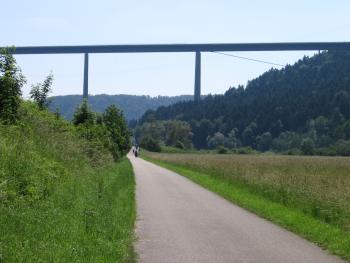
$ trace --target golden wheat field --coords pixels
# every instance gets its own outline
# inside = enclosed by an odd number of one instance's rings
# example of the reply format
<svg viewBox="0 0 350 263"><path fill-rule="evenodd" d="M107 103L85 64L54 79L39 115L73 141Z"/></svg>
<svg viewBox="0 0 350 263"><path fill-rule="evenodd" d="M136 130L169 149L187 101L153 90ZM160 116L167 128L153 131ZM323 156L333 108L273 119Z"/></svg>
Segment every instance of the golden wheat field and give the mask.
<svg viewBox="0 0 350 263"><path fill-rule="evenodd" d="M271 200L281 203L289 207L295 208L333 225L337 225L346 231L350 231L350 157L322 157L290 156L268 155L230 155L208 154L180 154L146 153L152 158L183 166L226 181L247 188L251 191Z"/></svg>

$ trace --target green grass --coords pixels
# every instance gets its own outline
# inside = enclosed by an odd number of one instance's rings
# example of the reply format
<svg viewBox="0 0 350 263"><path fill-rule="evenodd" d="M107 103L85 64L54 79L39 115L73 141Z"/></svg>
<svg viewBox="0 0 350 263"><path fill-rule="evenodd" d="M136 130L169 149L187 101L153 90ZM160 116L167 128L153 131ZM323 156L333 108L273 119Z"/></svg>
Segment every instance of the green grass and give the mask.
<svg viewBox="0 0 350 263"><path fill-rule="evenodd" d="M350 204L348 202L349 194L348 190L350 176L349 171L350 164L349 159L341 158L318 158L278 156L249 156L202 154L165 154L145 153L144 158L176 172L229 200L269 220L286 228L344 258L350 261L350 233L348 228L349 220L347 208ZM332 211L337 214L332 216Z"/></svg>
<svg viewBox="0 0 350 263"><path fill-rule="evenodd" d="M75 133L74 127L63 120L56 120L52 114L39 110L31 103L22 103L20 121L15 125L0 125L0 262L136 262L136 257L133 249L135 212L135 184L132 167L127 158L122 158L116 164L108 151L81 139Z"/></svg>

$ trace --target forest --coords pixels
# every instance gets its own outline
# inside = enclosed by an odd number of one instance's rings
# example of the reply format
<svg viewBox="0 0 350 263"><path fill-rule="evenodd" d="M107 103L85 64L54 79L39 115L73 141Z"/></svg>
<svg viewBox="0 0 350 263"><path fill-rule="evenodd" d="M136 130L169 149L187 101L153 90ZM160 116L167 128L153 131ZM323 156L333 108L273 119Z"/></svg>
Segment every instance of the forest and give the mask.
<svg viewBox="0 0 350 263"><path fill-rule="evenodd" d="M279 70L273 68L254 79L248 82L246 86L231 87L222 95L209 95L197 103L193 101L180 102L169 106L162 106L155 110L148 110L139 121L135 129L135 136L139 142L145 138L161 145L176 146L180 148L213 149L224 148L244 153L255 151L271 151L289 154L322 155L350 155L350 53L338 51L324 51L311 57L305 56L293 65L288 65ZM169 125L178 128L168 129Z"/></svg>

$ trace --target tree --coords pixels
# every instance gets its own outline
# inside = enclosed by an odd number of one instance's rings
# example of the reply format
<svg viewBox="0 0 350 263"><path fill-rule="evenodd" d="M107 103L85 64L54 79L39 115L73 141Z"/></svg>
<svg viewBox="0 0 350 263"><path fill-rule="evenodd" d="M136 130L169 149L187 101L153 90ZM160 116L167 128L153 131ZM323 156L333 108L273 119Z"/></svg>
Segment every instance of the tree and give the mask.
<svg viewBox="0 0 350 263"><path fill-rule="evenodd" d="M161 152L161 148L159 143L160 142L155 139L149 136L144 136L141 141L140 144L141 147L153 152Z"/></svg>
<svg viewBox="0 0 350 263"><path fill-rule="evenodd" d="M238 138L237 137L238 133L238 129L236 128L235 128L231 130L231 131L227 136L225 140L225 146L231 149L236 148L238 148L240 146L240 142Z"/></svg>
<svg viewBox="0 0 350 263"><path fill-rule="evenodd" d="M114 105L108 106L103 115L103 122L109 133L110 138L112 142L110 145L110 149L112 153L114 158L117 160L119 156L125 154L129 151L130 147L130 133L127 127L127 125L123 115L123 112Z"/></svg>
<svg viewBox="0 0 350 263"><path fill-rule="evenodd" d="M0 50L0 118L3 122L7 123L11 123L15 122L18 117L18 110L20 105L21 99L21 89L26 81L24 77L21 72L20 68L16 65L16 61L14 57L10 53L8 49Z"/></svg>
<svg viewBox="0 0 350 263"><path fill-rule="evenodd" d="M48 99L48 95L51 91L51 87L53 82L53 76L52 71L46 78L43 83L39 83L35 85L32 85L32 87L30 93L31 98L34 100L41 110L42 110L48 107L49 103L47 97Z"/></svg>
<svg viewBox="0 0 350 263"><path fill-rule="evenodd" d="M256 140L257 142L257 149L260 151L264 151L262 152L269 150L272 144L272 140L273 140L272 136L270 132L266 132L261 135L262 136L257 136Z"/></svg>
<svg viewBox="0 0 350 263"><path fill-rule="evenodd" d="M315 119L314 124L315 129L317 132L317 134L323 134L323 135L328 133L329 129L329 122L327 118L323 116L320 116Z"/></svg>
<svg viewBox="0 0 350 263"><path fill-rule="evenodd" d="M85 124L89 125L93 125L95 121L95 115L88 103L88 102L85 98L82 103L76 108L73 119L73 123L76 125Z"/></svg>
<svg viewBox="0 0 350 263"><path fill-rule="evenodd" d="M225 137L222 133L218 132L217 132L212 136L208 137L208 147L211 149L215 149L219 147L220 146L224 146L225 138Z"/></svg>
<svg viewBox="0 0 350 263"><path fill-rule="evenodd" d="M350 52L336 51L328 51L312 57L305 57L293 65L289 65L279 70L273 69L248 82L246 87L230 88L224 95L213 95L207 96L198 104L191 101L177 103L166 107L161 107L145 114L139 124L145 124L149 118L154 122L159 121L165 121L174 119L190 123L193 133L192 141L196 148L206 148L208 140L217 132L227 135L225 145L231 147L233 142L229 142L228 135L231 130L237 127L240 132L235 134L236 138L240 140L244 146L258 147L257 139L261 140L263 132L270 132L273 138L273 148L285 152L293 149L297 153L304 138L310 138L313 142L315 147L330 147L340 139L349 140L350 136L345 122L350 119L350 80L349 76L350 62ZM260 143L260 149L267 148Z"/></svg>
<svg viewBox="0 0 350 263"><path fill-rule="evenodd" d="M257 124L254 122L252 122L245 128L242 134L243 144L247 146L253 146L253 145L255 142L255 135L257 128Z"/></svg>
<svg viewBox="0 0 350 263"><path fill-rule="evenodd" d="M289 131L287 131L282 133L281 133L277 139L276 137L273 141L273 146L272 144L273 149L277 150L278 151L286 151L292 149L299 149L301 145L302 141L301 135L300 135L297 133Z"/></svg>
<svg viewBox="0 0 350 263"><path fill-rule="evenodd" d="M186 147L184 148L191 148L192 146L191 140L193 135L191 129L190 125L186 122L174 120L169 120L171 121L164 122L165 130L165 140L166 145L173 146L179 141L180 142Z"/></svg>
<svg viewBox="0 0 350 263"><path fill-rule="evenodd" d="M207 137L211 134L213 133L214 128L214 124L210 121L207 119L202 119L199 121L192 121L191 125L193 133L193 143L196 148L206 148L207 146Z"/></svg>
<svg viewBox="0 0 350 263"><path fill-rule="evenodd" d="M301 151L304 153L302 154L309 155L313 155L314 153L314 143L310 138L307 138L302 142L301 147Z"/></svg>

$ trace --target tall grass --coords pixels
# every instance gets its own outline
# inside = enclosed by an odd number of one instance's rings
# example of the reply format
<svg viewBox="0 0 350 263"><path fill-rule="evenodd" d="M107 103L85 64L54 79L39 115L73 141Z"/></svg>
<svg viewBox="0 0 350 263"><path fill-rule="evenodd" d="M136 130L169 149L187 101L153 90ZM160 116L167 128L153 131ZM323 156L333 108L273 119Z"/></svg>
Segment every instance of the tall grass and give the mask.
<svg viewBox="0 0 350 263"><path fill-rule="evenodd" d="M159 154L146 152L145 158L187 177L191 180L235 203L298 234L344 258L350 260L350 247L349 212L350 158L332 157L305 157L268 155L244 155L186 154Z"/></svg>
<svg viewBox="0 0 350 263"><path fill-rule="evenodd" d="M11 126L0 125L0 262L131 262L136 259L132 248L133 238L133 229L135 217L134 182L132 167L125 157L116 164L108 151L80 139L76 136L74 128L67 122L57 118L45 111L39 111L36 106L30 103L22 103L19 123Z"/></svg>
<svg viewBox="0 0 350 263"><path fill-rule="evenodd" d="M148 153L152 158L178 164L241 186L249 188L252 192L257 193L269 199L283 204L283 205L299 209L305 213L323 221L340 227L345 231L350 232L350 157L311 157L297 156L257 155L249 155L185 154L164 154Z"/></svg>

